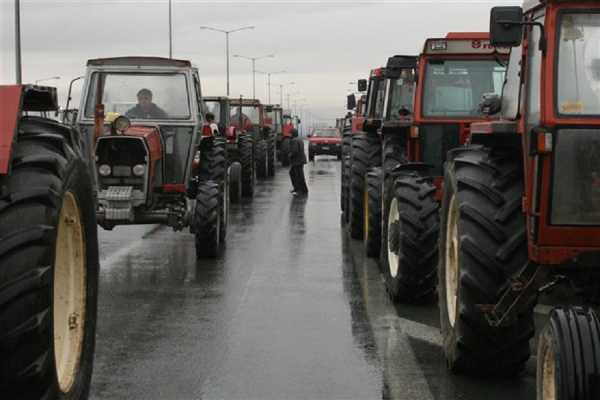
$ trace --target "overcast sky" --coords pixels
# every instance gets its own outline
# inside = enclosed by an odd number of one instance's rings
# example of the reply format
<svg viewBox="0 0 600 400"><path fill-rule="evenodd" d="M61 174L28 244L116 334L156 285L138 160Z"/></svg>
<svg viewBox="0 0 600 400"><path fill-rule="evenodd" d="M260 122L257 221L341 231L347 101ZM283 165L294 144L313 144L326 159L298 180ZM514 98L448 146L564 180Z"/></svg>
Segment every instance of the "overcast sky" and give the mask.
<svg viewBox="0 0 600 400"><path fill-rule="evenodd" d="M255 57L275 53L275 58L257 61L257 69L263 71L287 70L286 74L272 75L272 103L279 102L279 83L296 82L289 91L300 92L293 97L307 104L304 108L317 118L332 119L344 113L345 97L355 86L348 83L367 76L370 69L385 64L388 57L395 54L419 54L426 37L443 37L448 31L488 31L489 11L493 5L520 5L520 1L278 1L227 1L173 0L173 54L174 58L189 59L199 67L204 94L225 95L225 34L199 29L202 24L221 29L234 29L241 26L254 25L256 29L231 34L231 53ZM84 73L85 61L90 58L132 55L168 56L168 0L21 0L21 15L23 82L29 82L58 75L62 79L45 82L59 88L59 95L64 99L69 80ZM0 0L0 84L13 83L15 78L14 25L14 0ZM231 57L231 96L252 96L251 61ZM267 102L266 75L256 74L257 97Z"/></svg>

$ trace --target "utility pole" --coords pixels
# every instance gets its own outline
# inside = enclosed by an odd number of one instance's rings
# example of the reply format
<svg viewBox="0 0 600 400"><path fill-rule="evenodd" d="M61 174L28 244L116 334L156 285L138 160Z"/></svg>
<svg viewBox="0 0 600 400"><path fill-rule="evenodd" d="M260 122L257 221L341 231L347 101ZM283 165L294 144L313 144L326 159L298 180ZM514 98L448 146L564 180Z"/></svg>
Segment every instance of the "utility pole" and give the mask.
<svg viewBox="0 0 600 400"><path fill-rule="evenodd" d="M20 0L15 0L15 47L16 69L16 84L22 84L22 75L21 56L21 52L20 15Z"/></svg>
<svg viewBox="0 0 600 400"><path fill-rule="evenodd" d="M223 33L226 35L226 91L228 98L230 95L230 71L229 40L229 35L242 30L253 29L256 27L252 26L248 26L235 29L231 30L223 30L210 27L206 26L200 26L199 28L203 30L210 30Z"/></svg>
<svg viewBox="0 0 600 400"><path fill-rule="evenodd" d="M250 57L239 55L235 54L237 55L233 55L233 57L238 58L243 58L251 61L252 63L253 85L253 99L256 99L256 84L255 80L256 72L255 65L256 61L261 59L268 58L274 58L275 56L274 54L264 55L266 56L254 57Z"/></svg>
<svg viewBox="0 0 600 400"><path fill-rule="evenodd" d="M169 24L169 58L172 59L172 0L169 0L169 8L168 12Z"/></svg>

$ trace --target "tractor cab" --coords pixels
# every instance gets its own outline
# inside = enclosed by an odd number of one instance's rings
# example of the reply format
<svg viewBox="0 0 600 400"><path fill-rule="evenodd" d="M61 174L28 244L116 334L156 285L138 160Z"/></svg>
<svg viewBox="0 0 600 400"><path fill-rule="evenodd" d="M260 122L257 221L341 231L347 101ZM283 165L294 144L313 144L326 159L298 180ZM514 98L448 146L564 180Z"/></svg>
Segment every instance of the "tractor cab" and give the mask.
<svg viewBox="0 0 600 400"><path fill-rule="evenodd" d="M178 230L190 224L194 198L199 182L200 152L206 162L213 155L212 130L205 120L198 72L188 61L151 57L121 57L88 60L81 104L77 122L82 132L85 150L95 162L91 167L96 180L98 224L109 230L116 225L131 224L164 223Z"/></svg>
<svg viewBox="0 0 600 400"><path fill-rule="evenodd" d="M442 169L448 151L466 143L470 136L470 127L472 123L493 119L494 117L482 113L479 106L484 96L499 95L503 86L509 49L495 47L490 44L489 33L450 33L443 39L428 39L419 58L418 79L415 98L413 124L408 150L410 160L424 162L432 167L432 175L437 176L436 185L439 189L441 183Z"/></svg>
<svg viewBox="0 0 600 400"><path fill-rule="evenodd" d="M281 136L283 123L283 114L282 116L283 111L281 106L277 105L265 105L265 125L270 126L271 130L278 138Z"/></svg>
<svg viewBox="0 0 600 400"><path fill-rule="evenodd" d="M539 263L556 264L563 263L581 253L600 250L600 48L600 4L590 1L531 1L524 7L497 7L492 13L492 41L500 46L512 47L507 77L502 98L496 102L502 120L492 123L474 125L475 141L487 141L501 131L511 133L518 147L524 149L527 171L525 175L527 192L525 196L530 246L530 257ZM510 25L502 24L502 20L509 20Z"/></svg>
<svg viewBox="0 0 600 400"><path fill-rule="evenodd" d="M232 126L241 131L251 133L255 138L261 134L265 125L264 116L264 109L259 100L251 99L234 99L236 98L230 100L230 119Z"/></svg>
<svg viewBox="0 0 600 400"><path fill-rule="evenodd" d="M228 144L237 142L237 130L232 121L231 120L231 112L230 99L226 97L214 96L203 97L204 104L208 112L211 112L215 117L215 122L219 128L219 132L226 137Z"/></svg>

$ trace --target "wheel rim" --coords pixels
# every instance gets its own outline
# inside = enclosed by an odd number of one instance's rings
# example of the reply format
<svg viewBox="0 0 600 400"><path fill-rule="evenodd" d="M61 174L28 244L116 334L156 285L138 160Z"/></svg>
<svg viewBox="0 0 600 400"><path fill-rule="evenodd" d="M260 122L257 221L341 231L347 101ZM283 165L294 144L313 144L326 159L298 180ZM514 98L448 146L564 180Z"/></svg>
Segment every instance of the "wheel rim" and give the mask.
<svg viewBox="0 0 600 400"><path fill-rule="evenodd" d="M79 207L76 198L71 192L66 192L60 213L57 232L54 269L53 314L53 324L55 364L59 387L62 393L69 392L74 383L79 367L83 344L85 327L86 283L85 258L85 241Z"/></svg>
<svg viewBox="0 0 600 400"><path fill-rule="evenodd" d="M459 214L455 196L453 195L450 201L446 229L445 258L445 280L446 302L449 321L452 328L456 320L458 295L459 267L459 255L458 248L459 244L458 235L458 220Z"/></svg>
<svg viewBox="0 0 600 400"><path fill-rule="evenodd" d="M395 252L390 249L390 244L391 235L398 235L397 227L400 222L397 198L393 198L391 202L390 207L387 230L388 234L388 241L387 248L388 262L389 270L391 277L395 278L398 274L399 260L399 255Z"/></svg>
<svg viewBox="0 0 600 400"><path fill-rule="evenodd" d="M542 397L543 400L556 400L556 382L555 378L556 370L556 363L555 352L553 351L551 338L544 338L548 344L545 348L545 352L543 355L542 369L541 373Z"/></svg>
<svg viewBox="0 0 600 400"><path fill-rule="evenodd" d="M363 231L364 229L363 236L365 241L366 241L368 237L369 225L369 211L368 192L365 184L365 186L363 190L363 202L364 206L363 207L364 212L363 213Z"/></svg>

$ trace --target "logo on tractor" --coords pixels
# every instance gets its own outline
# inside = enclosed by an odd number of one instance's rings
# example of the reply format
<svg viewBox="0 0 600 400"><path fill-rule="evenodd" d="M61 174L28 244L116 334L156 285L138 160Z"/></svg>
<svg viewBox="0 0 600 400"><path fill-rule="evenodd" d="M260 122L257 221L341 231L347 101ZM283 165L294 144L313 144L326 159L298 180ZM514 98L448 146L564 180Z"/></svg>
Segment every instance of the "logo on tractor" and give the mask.
<svg viewBox="0 0 600 400"><path fill-rule="evenodd" d="M472 43L472 48L475 49L493 49L493 46L487 41L477 40L473 40Z"/></svg>

